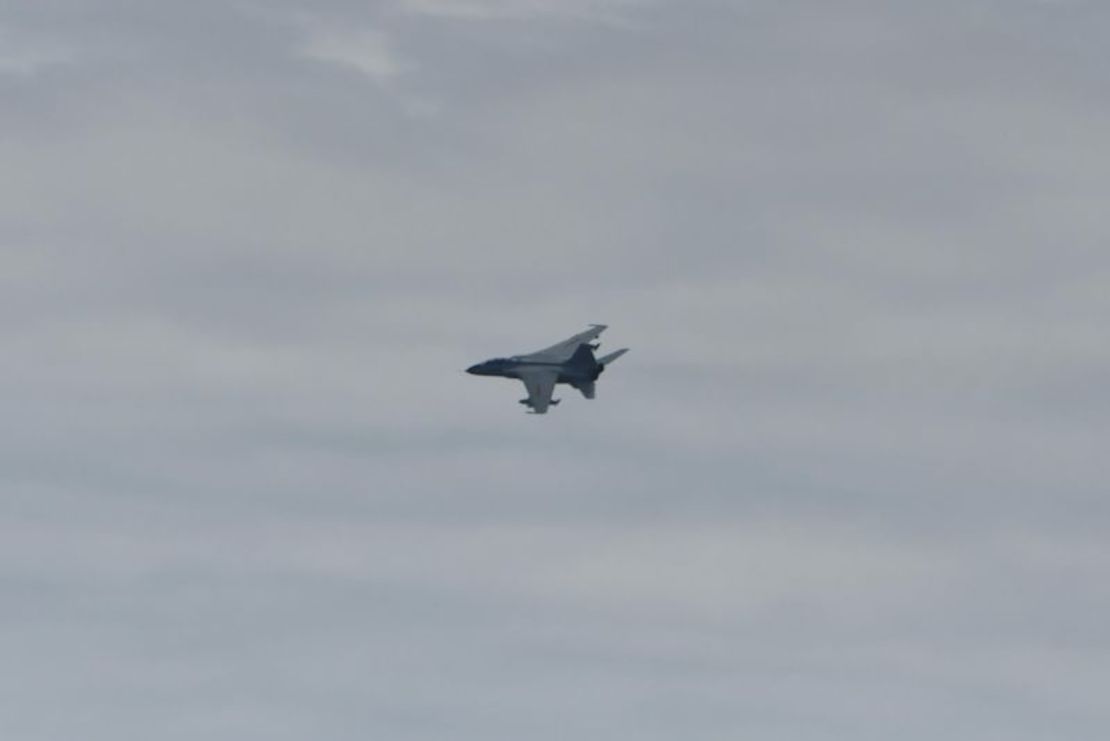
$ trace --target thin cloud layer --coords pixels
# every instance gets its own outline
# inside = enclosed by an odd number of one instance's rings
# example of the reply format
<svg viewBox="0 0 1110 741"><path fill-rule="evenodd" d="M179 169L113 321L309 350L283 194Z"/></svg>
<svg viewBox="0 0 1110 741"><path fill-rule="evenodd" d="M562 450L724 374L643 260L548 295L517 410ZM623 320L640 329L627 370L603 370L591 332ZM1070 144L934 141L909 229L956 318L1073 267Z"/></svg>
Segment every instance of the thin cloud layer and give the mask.
<svg viewBox="0 0 1110 741"><path fill-rule="evenodd" d="M28 77L53 66L73 62L75 56L74 52L58 42L12 32L0 26L0 74L22 77Z"/></svg>
<svg viewBox="0 0 1110 741"><path fill-rule="evenodd" d="M400 6L410 12L437 18L479 21L502 20L520 20L569 19L610 24L629 17L640 6L646 5L642 0L572 0L556 3L539 0L463 0L456 2L449 0L401 0Z"/></svg>
<svg viewBox="0 0 1110 741"><path fill-rule="evenodd" d="M365 75L381 85L388 85L404 67L384 35L376 30L357 30L322 27L310 28L301 53L307 58L351 68Z"/></svg>
<svg viewBox="0 0 1110 741"><path fill-rule="evenodd" d="M0 732L15 739L501 738L1080 739L1106 735L1107 512L1104 502L1108 291L1103 80L1107 12L1089 3L769 3L483 2L83 4L54 0L3 10L0 60L0 301L7 353L0 375L2 651L14 670L1 679ZM520 415L515 385L464 375L472 361L539 348L591 322L609 323L605 345L633 347L588 402L573 395L542 420Z"/></svg>

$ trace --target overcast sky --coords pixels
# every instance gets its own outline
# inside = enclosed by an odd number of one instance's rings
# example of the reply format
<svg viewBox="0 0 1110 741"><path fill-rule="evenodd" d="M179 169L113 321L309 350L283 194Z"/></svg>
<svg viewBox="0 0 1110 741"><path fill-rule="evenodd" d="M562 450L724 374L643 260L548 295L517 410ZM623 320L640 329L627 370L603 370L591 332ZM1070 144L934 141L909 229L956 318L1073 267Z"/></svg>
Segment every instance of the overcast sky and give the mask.
<svg viewBox="0 0 1110 741"><path fill-rule="evenodd" d="M1110 373L1110 5L1092 0L361 0L9 0L0 4L0 733L12 741L588 740L1100 741L1110 736L1110 509L1107 504ZM593 323L609 323L602 350L631 347L587 402L571 389L545 418L523 414L520 384L464 375L462 368L491 356L535 351Z"/></svg>

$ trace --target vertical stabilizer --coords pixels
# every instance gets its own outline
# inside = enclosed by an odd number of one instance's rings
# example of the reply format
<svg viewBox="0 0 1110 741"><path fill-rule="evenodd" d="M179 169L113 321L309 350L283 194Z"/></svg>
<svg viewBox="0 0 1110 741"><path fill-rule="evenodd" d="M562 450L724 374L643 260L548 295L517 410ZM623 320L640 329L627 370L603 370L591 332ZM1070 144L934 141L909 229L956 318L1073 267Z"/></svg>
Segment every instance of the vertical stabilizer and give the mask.
<svg viewBox="0 0 1110 741"><path fill-rule="evenodd" d="M573 367L582 368L588 370L592 370L598 365L598 361L594 357L590 344L581 344L567 362Z"/></svg>

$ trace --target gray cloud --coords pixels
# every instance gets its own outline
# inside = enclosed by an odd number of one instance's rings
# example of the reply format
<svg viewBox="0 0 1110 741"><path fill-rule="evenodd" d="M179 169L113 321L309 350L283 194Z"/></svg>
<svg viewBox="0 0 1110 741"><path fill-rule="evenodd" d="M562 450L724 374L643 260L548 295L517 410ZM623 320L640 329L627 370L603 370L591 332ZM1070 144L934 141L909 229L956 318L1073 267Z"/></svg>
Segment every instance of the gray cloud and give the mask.
<svg viewBox="0 0 1110 741"><path fill-rule="evenodd" d="M1104 446L1107 392L1104 99L1106 12L1094 3L638 3L622 2L144 3L47 0L0 11L0 314L7 350L0 372L2 650L0 734L16 739L444 738L1090 739L1105 736L1108 609ZM593 320L612 324L606 339L635 350L606 376L593 403L573 398L542 420L519 414L514 387L461 374L474 360L543 345Z"/></svg>

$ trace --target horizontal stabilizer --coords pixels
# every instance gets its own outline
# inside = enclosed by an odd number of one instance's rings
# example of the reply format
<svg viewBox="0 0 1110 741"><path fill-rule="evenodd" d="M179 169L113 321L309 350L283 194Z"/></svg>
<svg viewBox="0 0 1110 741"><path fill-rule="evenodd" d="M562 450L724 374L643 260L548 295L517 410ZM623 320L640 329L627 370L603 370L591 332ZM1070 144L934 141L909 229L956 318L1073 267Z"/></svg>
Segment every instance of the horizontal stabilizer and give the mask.
<svg viewBox="0 0 1110 741"><path fill-rule="evenodd" d="M624 348L597 359L598 364L602 366L606 366L627 352L628 352L629 348Z"/></svg>

